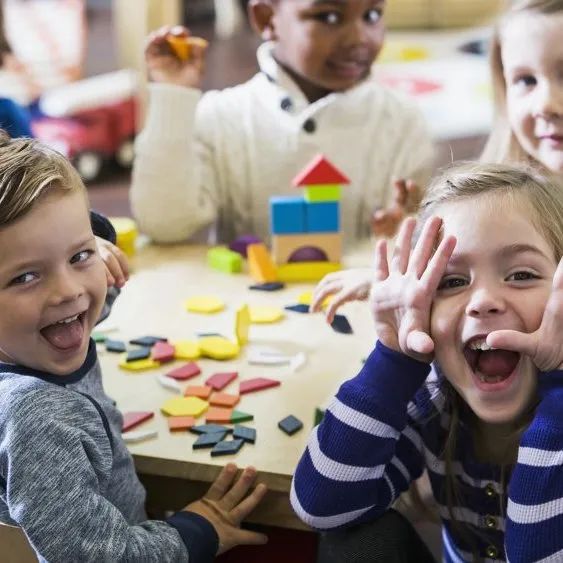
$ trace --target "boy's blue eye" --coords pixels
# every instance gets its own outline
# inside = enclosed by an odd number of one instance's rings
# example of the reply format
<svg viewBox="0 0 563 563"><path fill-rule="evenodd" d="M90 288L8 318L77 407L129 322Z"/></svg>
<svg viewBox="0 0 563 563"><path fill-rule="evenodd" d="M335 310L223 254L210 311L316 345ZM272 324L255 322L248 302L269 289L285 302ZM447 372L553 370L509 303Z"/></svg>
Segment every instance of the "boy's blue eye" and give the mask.
<svg viewBox="0 0 563 563"><path fill-rule="evenodd" d="M465 279L458 277L447 277L442 279L438 287L438 290L443 290L456 289L465 286L467 283Z"/></svg>
<svg viewBox="0 0 563 563"><path fill-rule="evenodd" d="M382 13L380 9L370 9L366 14L364 18L366 22L371 23L376 23L381 19L382 15Z"/></svg>
<svg viewBox="0 0 563 563"><path fill-rule="evenodd" d="M89 249L88 250L84 250L79 252L73 256L72 257L70 261L72 265L73 264L87 261L94 253L94 251Z"/></svg>
<svg viewBox="0 0 563 563"><path fill-rule="evenodd" d="M37 278L37 274L32 272L27 272L25 273L20 275L12 279L9 284L11 286L20 285L24 285L29 283L33 281Z"/></svg>

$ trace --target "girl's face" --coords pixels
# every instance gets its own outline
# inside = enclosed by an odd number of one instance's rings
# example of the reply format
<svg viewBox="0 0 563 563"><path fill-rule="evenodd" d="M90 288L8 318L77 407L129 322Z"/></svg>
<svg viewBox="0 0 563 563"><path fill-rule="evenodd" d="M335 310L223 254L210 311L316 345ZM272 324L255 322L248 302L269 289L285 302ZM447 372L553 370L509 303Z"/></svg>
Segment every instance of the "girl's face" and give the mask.
<svg viewBox="0 0 563 563"><path fill-rule="evenodd" d="M507 93L507 110L510 127L523 150L556 174L563 174L563 12L546 15L530 12L526 12L509 18L501 30L501 49Z"/></svg>
<svg viewBox="0 0 563 563"><path fill-rule="evenodd" d="M509 329L530 333L539 327L551 288L553 276L557 265L550 245L532 223L523 203L503 195L482 195L470 200L444 204L436 212L444 221L444 235L454 235L458 241L434 300L431 321L431 334L435 344L435 358L447 378L478 417L488 423L509 423L517 420L534 397L537 369L528 357L502 350L486 350L485 341L488 334L498 329Z"/></svg>

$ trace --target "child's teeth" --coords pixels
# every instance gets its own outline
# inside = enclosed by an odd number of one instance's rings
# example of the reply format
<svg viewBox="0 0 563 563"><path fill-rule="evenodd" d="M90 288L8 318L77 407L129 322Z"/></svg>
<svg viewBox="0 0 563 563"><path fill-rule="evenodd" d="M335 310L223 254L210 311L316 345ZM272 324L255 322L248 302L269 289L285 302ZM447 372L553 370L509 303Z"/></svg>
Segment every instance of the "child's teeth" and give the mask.
<svg viewBox="0 0 563 563"><path fill-rule="evenodd" d="M79 315L78 314L76 315L62 320L57 322L56 324L67 324L74 321L78 319Z"/></svg>

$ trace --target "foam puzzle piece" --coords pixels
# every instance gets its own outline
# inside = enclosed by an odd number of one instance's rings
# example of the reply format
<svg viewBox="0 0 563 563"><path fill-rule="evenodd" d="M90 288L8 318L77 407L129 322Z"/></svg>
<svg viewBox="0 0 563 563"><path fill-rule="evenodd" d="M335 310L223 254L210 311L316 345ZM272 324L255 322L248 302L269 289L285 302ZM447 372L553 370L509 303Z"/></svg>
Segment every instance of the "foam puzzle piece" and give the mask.
<svg viewBox="0 0 563 563"><path fill-rule="evenodd" d="M127 361L127 356L123 353L118 364L120 368L128 371L132 371L136 372L159 368L160 367L160 363L148 358L132 361Z"/></svg>
<svg viewBox="0 0 563 563"><path fill-rule="evenodd" d="M185 431L189 429L195 425L195 418L191 416L172 416L167 419L168 423L168 427L171 432L180 431Z"/></svg>
<svg viewBox="0 0 563 563"><path fill-rule="evenodd" d="M317 203L308 203L305 205L306 225L307 232L312 233L336 233L340 231L340 207L338 202L321 202Z"/></svg>
<svg viewBox="0 0 563 563"><path fill-rule="evenodd" d="M331 325L334 331L344 334L353 334L353 330L348 320L345 316L340 314L336 314L333 321Z"/></svg>
<svg viewBox="0 0 563 563"><path fill-rule="evenodd" d="M249 289L253 290L271 292L280 290L285 288L285 284L280 282L266 282L268 283L255 284L250 286Z"/></svg>
<svg viewBox="0 0 563 563"><path fill-rule="evenodd" d="M233 439L241 439L246 442L254 444L256 440L256 429L240 425L235 425L233 432Z"/></svg>
<svg viewBox="0 0 563 563"><path fill-rule="evenodd" d="M163 387L173 392L178 394L182 394L182 389L178 382L171 378L170 378L163 374L157 376L158 383Z"/></svg>
<svg viewBox="0 0 563 563"><path fill-rule="evenodd" d="M205 418L206 423L219 423L226 424L230 423L233 410L232 408L216 407L210 407L206 413Z"/></svg>
<svg viewBox="0 0 563 563"><path fill-rule="evenodd" d="M156 361L163 363L169 362L175 359L175 347L167 342L156 342L151 350L151 358Z"/></svg>
<svg viewBox="0 0 563 563"><path fill-rule="evenodd" d="M244 441L240 439L233 439L235 440L222 441L216 444L211 451L211 456L213 457L227 455L232 455L238 453L242 447L244 443Z"/></svg>
<svg viewBox="0 0 563 563"><path fill-rule="evenodd" d="M216 373L209 377L204 383L211 388L216 391L220 391L226 387L230 383L238 377L238 372L219 372L221 373Z"/></svg>
<svg viewBox="0 0 563 563"><path fill-rule="evenodd" d="M231 250L223 246L220 246L209 249L207 253L207 262L210 267L216 270L230 274L242 272L242 256L238 253Z"/></svg>
<svg viewBox="0 0 563 563"><path fill-rule="evenodd" d="M167 400L162 406L160 411L169 416L192 416L196 418L202 415L207 410L209 405L208 402L196 397L178 397Z"/></svg>
<svg viewBox="0 0 563 563"><path fill-rule="evenodd" d="M208 399L212 392L212 388L208 386L197 386L194 385L186 387L184 392L184 396L188 397L189 396L198 397L202 399Z"/></svg>
<svg viewBox="0 0 563 563"><path fill-rule="evenodd" d="M226 304L219 298L212 296L193 296L185 301L185 307L190 313L213 314L222 311Z"/></svg>
<svg viewBox="0 0 563 563"><path fill-rule="evenodd" d="M299 263L293 263L283 264L278 266L278 275L280 280L284 282L315 282L320 281L326 274L341 270L341 263L323 262L301 262Z"/></svg>
<svg viewBox="0 0 563 563"><path fill-rule="evenodd" d="M290 415L278 422L278 427L287 434L292 435L299 431L303 427L303 423L299 419L292 415Z"/></svg>
<svg viewBox="0 0 563 563"><path fill-rule="evenodd" d="M299 313L308 314L309 312L309 305L308 305L300 303L293 305L285 306L284 309L295 312Z"/></svg>
<svg viewBox="0 0 563 563"><path fill-rule="evenodd" d="M214 406L233 408L240 400L240 396L226 393L216 392L211 395L209 402Z"/></svg>
<svg viewBox="0 0 563 563"><path fill-rule="evenodd" d="M135 338L130 340L129 343L133 345L136 345L144 347L150 347L154 346L158 342L167 342L166 338L155 336L142 336L144 337Z"/></svg>
<svg viewBox="0 0 563 563"><path fill-rule="evenodd" d="M241 347L248 343L249 337L249 330L251 321L249 307L245 304L237 310L236 316L235 327L235 332L237 340L239 347Z"/></svg>
<svg viewBox="0 0 563 563"><path fill-rule="evenodd" d="M184 340L182 341L178 341L173 344L175 349L175 359L182 360L194 360L200 358L201 356L200 348L198 343L194 341L188 341Z"/></svg>
<svg viewBox="0 0 563 563"><path fill-rule="evenodd" d="M233 410L233 413L232 413L230 422L234 424L252 421L255 417L251 414L247 413L241 411Z"/></svg>
<svg viewBox="0 0 563 563"><path fill-rule="evenodd" d="M128 432L122 435L124 442L128 444L131 443L135 443L158 437L158 431L153 429L149 430L140 430L136 431Z"/></svg>
<svg viewBox="0 0 563 563"><path fill-rule="evenodd" d="M252 244L247 247L247 256L249 272L250 276L256 281L262 283L279 281L277 276L276 267L266 247L263 243L255 243L257 244Z"/></svg>
<svg viewBox="0 0 563 563"><path fill-rule="evenodd" d="M283 310L278 307L272 306L249 306L250 322L253 324L269 324L281 321L285 317Z"/></svg>
<svg viewBox="0 0 563 563"><path fill-rule="evenodd" d="M125 358L126 362L131 362L148 358L151 354L151 349L144 347L139 349L130 350L127 354Z"/></svg>
<svg viewBox="0 0 563 563"><path fill-rule="evenodd" d="M154 417L154 412L144 411L135 411L133 412L129 412L123 413L123 418L122 433L128 432L128 431L146 421Z"/></svg>
<svg viewBox="0 0 563 563"><path fill-rule="evenodd" d="M105 343L105 347L106 351L111 352L118 353L122 353L126 351L126 347L124 342L118 340L106 339L104 345Z"/></svg>
<svg viewBox="0 0 563 563"><path fill-rule="evenodd" d="M270 198L270 222L272 234L289 234L302 233L306 232L305 211L305 201L302 197L284 196L274 196Z"/></svg>
<svg viewBox="0 0 563 563"><path fill-rule="evenodd" d="M223 337L217 336L212 336L199 339L198 343L200 350L202 356L218 360L226 360L234 358L238 356L240 352L240 349L237 343L231 341Z"/></svg>
<svg viewBox="0 0 563 563"><path fill-rule="evenodd" d="M255 378L247 380L241 382L239 388L239 392L241 395L266 389L279 386L281 383L280 381L266 378Z"/></svg>
<svg viewBox="0 0 563 563"><path fill-rule="evenodd" d="M305 233L297 235L273 235L271 241L271 252L273 259L276 264L284 264L290 262L300 262L307 261L316 262L321 261L337 263L341 261L343 252L342 233L338 232L315 232L313 233ZM303 257L304 250L315 251L319 257L313 260L309 260Z"/></svg>
<svg viewBox="0 0 563 563"><path fill-rule="evenodd" d="M190 430L190 432L197 434L213 433L220 432L230 433L232 430L231 428L216 424L200 424L202 425L193 426Z"/></svg>
<svg viewBox="0 0 563 563"><path fill-rule="evenodd" d="M341 198L341 184L321 184L319 185L304 186L304 200L310 203L314 202L335 201L339 201Z"/></svg>
<svg viewBox="0 0 563 563"><path fill-rule="evenodd" d="M214 432L212 433L207 433L201 434L198 438L194 443L192 447L194 450L197 449L208 448L213 447L224 439L227 434L226 432Z"/></svg>
<svg viewBox="0 0 563 563"><path fill-rule="evenodd" d="M244 235L239 237L234 241L229 244L229 249L233 251L238 253L245 258L247 257L247 249L248 245L262 242L259 238L253 235Z"/></svg>
<svg viewBox="0 0 563 563"><path fill-rule="evenodd" d="M293 179L292 184L295 187L299 187L315 185L338 184L349 184L350 180L337 168L332 164L321 154L319 154L311 160L307 166Z"/></svg>
<svg viewBox="0 0 563 563"><path fill-rule="evenodd" d="M174 369L166 373L166 376L171 378L177 380L181 381L189 379L196 376L202 372L198 365L194 362L189 362L189 363Z"/></svg>

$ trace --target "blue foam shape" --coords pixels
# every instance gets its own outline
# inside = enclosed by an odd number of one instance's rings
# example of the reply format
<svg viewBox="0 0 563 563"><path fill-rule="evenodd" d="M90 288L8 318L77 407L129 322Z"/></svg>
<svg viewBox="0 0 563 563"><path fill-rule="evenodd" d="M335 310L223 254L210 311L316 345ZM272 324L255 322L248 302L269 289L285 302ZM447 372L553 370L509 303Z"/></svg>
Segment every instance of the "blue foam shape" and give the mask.
<svg viewBox="0 0 563 563"><path fill-rule="evenodd" d="M305 207L306 225L307 232L340 232L339 207L339 202L331 202L322 202L306 203Z"/></svg>
<svg viewBox="0 0 563 563"><path fill-rule="evenodd" d="M291 196L287 197L277 196L270 198L270 212L271 230L272 234L289 234L302 233L306 232L305 225L305 200L301 197L295 197Z"/></svg>

